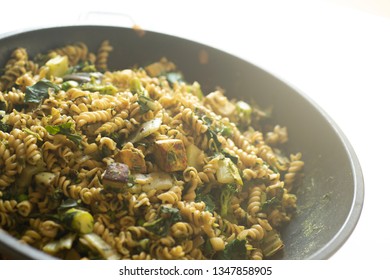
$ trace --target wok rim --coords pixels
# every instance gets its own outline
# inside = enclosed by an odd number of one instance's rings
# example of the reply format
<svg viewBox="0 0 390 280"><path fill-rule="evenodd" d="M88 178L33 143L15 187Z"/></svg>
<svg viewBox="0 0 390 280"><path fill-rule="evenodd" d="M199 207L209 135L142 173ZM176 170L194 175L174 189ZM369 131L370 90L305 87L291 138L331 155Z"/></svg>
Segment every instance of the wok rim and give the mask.
<svg viewBox="0 0 390 280"><path fill-rule="evenodd" d="M363 209L365 190L363 172L357 155L353 147L344 133L327 112L305 93L278 76L266 70L259 65L252 62L237 55L201 42L170 34L148 30L142 30L149 33L184 41L188 44L195 44L213 49L225 56L232 56L240 61L258 68L268 75L289 88L296 94L300 96L304 99L328 122L340 141L346 152L351 166L354 190L353 197L349 213L343 224L333 238L315 252L307 257L306 260L324 260L328 259L336 253L348 240L354 231L359 221ZM0 247L13 252L17 259L29 259L52 260L56 258L40 250L28 245L22 244L16 239L0 228ZM59 25L41 26L30 28L24 28L15 30L0 34L0 45L2 40L32 32L41 32L46 30L74 28L106 28L135 30L129 26L93 24L71 24Z"/></svg>

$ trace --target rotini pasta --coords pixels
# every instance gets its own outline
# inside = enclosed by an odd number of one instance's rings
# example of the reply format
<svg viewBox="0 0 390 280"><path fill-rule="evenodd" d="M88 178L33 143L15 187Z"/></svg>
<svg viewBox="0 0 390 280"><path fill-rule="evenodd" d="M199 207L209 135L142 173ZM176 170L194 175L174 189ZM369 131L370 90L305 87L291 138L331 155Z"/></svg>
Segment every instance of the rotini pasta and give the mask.
<svg viewBox="0 0 390 280"><path fill-rule="evenodd" d="M81 41L51 50L30 60L27 50L21 47L13 50L0 78L0 227L22 242L61 259L246 259L260 260L268 258L284 248L278 230L293 218L297 199L293 192L304 167L301 153L288 155L283 146L288 140L287 128L277 124L264 126L257 124L261 110L241 100L229 100L221 88L204 95L199 83L188 83L183 80L174 63L165 58L144 67L111 71L108 66L110 53L116 50L106 39L94 53Z"/></svg>

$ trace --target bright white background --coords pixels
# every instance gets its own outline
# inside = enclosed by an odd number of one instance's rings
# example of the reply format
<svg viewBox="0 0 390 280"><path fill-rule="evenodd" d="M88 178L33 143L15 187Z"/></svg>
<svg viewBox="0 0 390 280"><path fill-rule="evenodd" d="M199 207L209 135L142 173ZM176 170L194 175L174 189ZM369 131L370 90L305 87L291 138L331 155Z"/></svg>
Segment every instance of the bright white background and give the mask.
<svg viewBox="0 0 390 280"><path fill-rule="evenodd" d="M34 27L91 22L95 23L127 25L131 26L135 23L146 29L172 34L199 41L226 51L257 64L307 94L330 115L344 132L356 151L362 166L365 182L365 198L363 211L358 225L346 244L333 256L333 260L390 259L389 212L390 187L389 183L390 139L389 110L390 76L390 5L385 1L288 0L258 1L140 1L99 1L43 1L5 1L1 3L0 33ZM107 12L107 16L85 15L90 11Z"/></svg>

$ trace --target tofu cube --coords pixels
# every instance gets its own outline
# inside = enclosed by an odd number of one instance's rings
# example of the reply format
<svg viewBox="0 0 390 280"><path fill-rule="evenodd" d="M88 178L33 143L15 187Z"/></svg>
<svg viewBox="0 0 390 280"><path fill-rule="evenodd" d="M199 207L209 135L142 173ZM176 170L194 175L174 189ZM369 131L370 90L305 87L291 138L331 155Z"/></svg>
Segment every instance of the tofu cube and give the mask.
<svg viewBox="0 0 390 280"><path fill-rule="evenodd" d="M119 189L127 186L129 179L130 175L130 171L128 166L127 165L123 163L119 163L115 162L116 163L109 164L107 168L102 175L102 182L104 186L108 188Z"/></svg>
<svg viewBox="0 0 390 280"><path fill-rule="evenodd" d="M118 152L115 156L115 160L119 162L123 163L127 165L131 171L133 171L137 173L146 173L147 169L146 164L143 153L138 149L134 148L129 148L131 149L124 149Z"/></svg>
<svg viewBox="0 0 390 280"><path fill-rule="evenodd" d="M187 157L185 147L183 143L180 139L166 139L162 140L157 140L155 143L155 158L158 165L163 171L169 172L180 171L184 170L187 166Z"/></svg>

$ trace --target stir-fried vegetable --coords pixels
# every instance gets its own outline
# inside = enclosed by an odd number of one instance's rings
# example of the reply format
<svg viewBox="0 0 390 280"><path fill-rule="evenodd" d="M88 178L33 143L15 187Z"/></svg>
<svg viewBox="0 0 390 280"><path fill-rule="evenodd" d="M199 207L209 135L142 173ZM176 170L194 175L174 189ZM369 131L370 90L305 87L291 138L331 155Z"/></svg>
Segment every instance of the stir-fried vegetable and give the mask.
<svg viewBox="0 0 390 280"><path fill-rule="evenodd" d="M157 218L153 221L144 223L143 225L147 230L152 232L157 235L162 236L166 236L169 231L170 228L173 224L182 220L179 210L179 209L171 207L163 206L159 209L159 210Z"/></svg>
<svg viewBox="0 0 390 280"><path fill-rule="evenodd" d="M231 184L226 184L223 188L220 195L220 213L221 217L226 218L224 219L230 220L234 219L234 216L232 212L231 201L233 197L237 192L237 190L235 186Z"/></svg>
<svg viewBox="0 0 390 280"><path fill-rule="evenodd" d="M68 210L63 214L62 219L65 225L71 230L77 233L84 234L92 232L94 223L94 219L92 215L88 212L80 209L74 208L72 208Z"/></svg>
<svg viewBox="0 0 390 280"><path fill-rule="evenodd" d="M99 254L103 259L110 260L116 260L120 259L119 253L108 244L98 235L94 233L87 233L89 234L85 234L80 238L80 242L91 249Z"/></svg>
<svg viewBox="0 0 390 280"><path fill-rule="evenodd" d="M243 185L243 182L237 167L230 158L226 157L222 158L218 161L218 168L216 173L217 181L220 183L224 184L235 183L239 185Z"/></svg>
<svg viewBox="0 0 390 280"><path fill-rule="evenodd" d="M55 77L61 77L65 75L68 70L69 66L68 56L62 56L58 55L51 59L46 62L46 66L50 67L49 68L49 75Z"/></svg>
<svg viewBox="0 0 390 280"><path fill-rule="evenodd" d="M247 259L247 255L246 242L245 240L240 240L234 239L226 245L224 250L222 251L217 252L217 253L214 257L214 259L227 260L243 260Z"/></svg>
<svg viewBox="0 0 390 280"><path fill-rule="evenodd" d="M29 103L39 103L44 99L48 98L49 96L49 90L53 90L55 92L59 91L60 87L46 79L43 79L31 86L27 86L25 95L24 102Z"/></svg>
<svg viewBox="0 0 390 280"><path fill-rule="evenodd" d="M68 139L72 141L76 144L79 144L81 141L81 135L75 133L74 124L70 122L69 122L58 125L49 125L45 126L45 129L52 135L60 134L65 135Z"/></svg>
<svg viewBox="0 0 390 280"><path fill-rule="evenodd" d="M162 119L160 118L156 118L149 121L143 123L130 140L130 142L135 143L145 138L155 132L159 129L161 124L162 124Z"/></svg>

